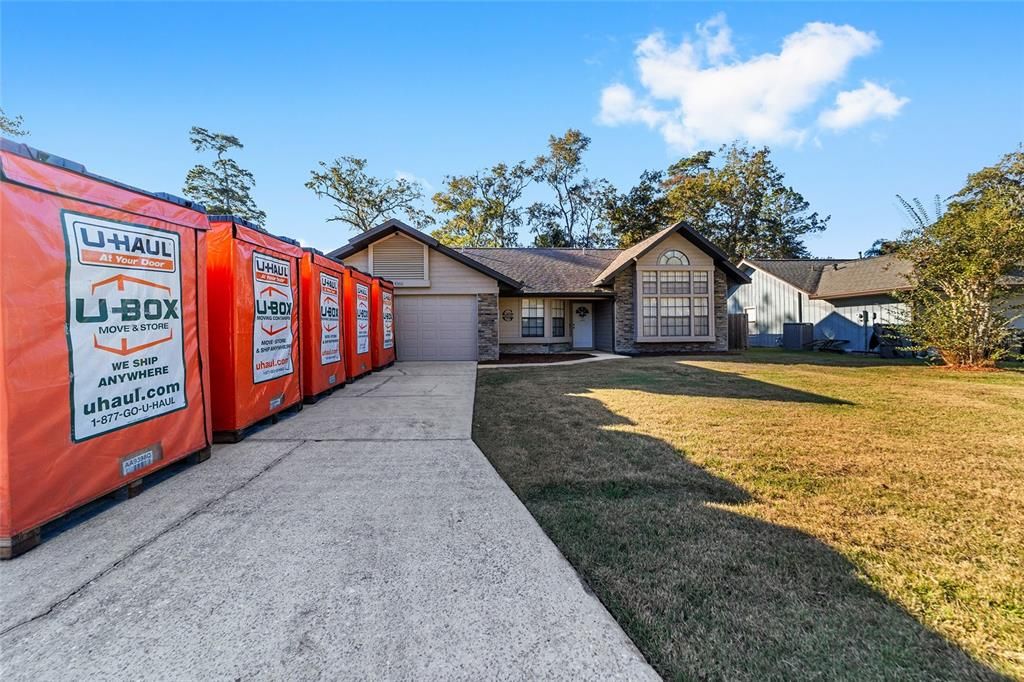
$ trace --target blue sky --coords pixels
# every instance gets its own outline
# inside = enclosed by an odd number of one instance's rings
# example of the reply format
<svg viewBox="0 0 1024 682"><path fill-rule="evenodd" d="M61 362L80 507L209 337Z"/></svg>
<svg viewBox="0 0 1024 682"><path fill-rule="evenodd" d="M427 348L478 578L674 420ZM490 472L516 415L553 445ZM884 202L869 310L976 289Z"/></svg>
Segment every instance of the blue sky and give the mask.
<svg viewBox="0 0 1024 682"><path fill-rule="evenodd" d="M317 161L341 155L365 156L376 175L409 174L439 188L443 176L537 155L549 135L577 126L594 139L587 161L592 176L604 176L624 190L647 168L664 168L692 148L716 148L716 136L752 135L770 143L787 180L831 220L828 231L807 241L815 256L849 256L906 227L893 194L925 197L957 191L968 173L992 162L1024 140L1024 4L717 4L375 4L173 3L52 4L3 2L0 101L7 112L24 115L33 146L79 161L93 171L151 190L179 193L184 175L197 159L186 138L190 125L237 134L247 146L236 158L256 174L256 201L269 215L268 228L326 250L353 236L342 224L325 222L332 208L302 186ZM819 40L803 58L787 61L784 40L794 44L813 33ZM628 97L602 102L605 92ZM849 92L841 108L836 97Z"/></svg>

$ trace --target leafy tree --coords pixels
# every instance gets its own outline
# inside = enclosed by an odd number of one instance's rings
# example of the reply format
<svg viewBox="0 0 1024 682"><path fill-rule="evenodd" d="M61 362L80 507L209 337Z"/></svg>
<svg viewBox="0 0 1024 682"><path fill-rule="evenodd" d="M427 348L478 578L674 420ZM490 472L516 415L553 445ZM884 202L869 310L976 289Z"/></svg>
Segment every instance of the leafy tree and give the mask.
<svg viewBox="0 0 1024 682"><path fill-rule="evenodd" d="M939 194L934 195L934 205L933 212L930 216L927 210L919 199L915 197L909 201L897 193L896 198L912 225L912 229L923 229L930 225L940 218L944 211L943 202Z"/></svg>
<svg viewBox="0 0 1024 682"><path fill-rule="evenodd" d="M893 254L897 253L901 247L902 242L898 240L889 240L881 238L874 241L867 251L864 252L864 257L874 257Z"/></svg>
<svg viewBox="0 0 1024 682"><path fill-rule="evenodd" d="M734 259L745 257L768 258L788 258L807 257L809 252L803 242L804 235L824 230L831 216L820 217L817 212L809 212L809 204L800 193L784 184L784 175L771 160L769 148L752 149L738 142L728 146L724 145L717 152L703 151L682 159L670 167L666 181L668 212L673 220L685 219ZM713 165L716 155L722 160L720 165Z"/></svg>
<svg viewBox="0 0 1024 682"><path fill-rule="evenodd" d="M639 183L625 193L614 193L606 203L605 209L610 227L611 234L620 248L626 248L643 240L667 226L670 221L668 213L668 202L662 187L664 172L648 170L642 173Z"/></svg>
<svg viewBox="0 0 1024 682"><path fill-rule="evenodd" d="M266 213L258 208L251 194L255 181L252 173L240 167L235 160L226 155L232 149L242 149L243 145L237 137L222 133L212 133L202 127L193 127L190 131L190 141L197 152L215 151L216 159L210 167L198 163L188 172L183 190L186 197L202 203L210 214L231 214L250 221L262 228L266 220Z"/></svg>
<svg viewBox="0 0 1024 682"><path fill-rule="evenodd" d="M23 117L19 115L12 117L8 115L0 107L0 132L13 137L21 137L30 135L28 130L24 128L23 121Z"/></svg>
<svg viewBox="0 0 1024 682"><path fill-rule="evenodd" d="M549 136L548 153L535 159L536 179L550 188L555 195L552 203L536 202L527 209L527 214L537 246L566 247L596 247L605 245L610 241L605 218L604 208L611 191L611 185L605 180L591 180L585 176L586 168L582 158L591 140L578 130L570 129L561 137Z"/></svg>
<svg viewBox="0 0 1024 682"><path fill-rule="evenodd" d="M500 163L489 169L464 176L449 176L445 178L445 189L435 194L432 199L436 212L449 216L442 226L432 233L435 238L449 246L472 247L513 247L518 245L518 229L524 222L525 210L517 205L534 174L532 167L522 161L511 166Z"/></svg>
<svg viewBox="0 0 1024 682"><path fill-rule="evenodd" d="M344 222L359 231L364 232L389 219L403 217L412 223L422 227L434 223L433 218L417 207L423 196L421 184L404 178L385 179L372 176L366 172L367 160L350 156L342 156L329 163L319 162L320 170L311 170L311 179L304 184L320 198L327 198L333 201L337 214L327 220Z"/></svg>
<svg viewBox="0 0 1024 682"><path fill-rule="evenodd" d="M1024 151L1019 150L1003 157L997 164L970 175L965 186L952 200L946 212L933 222L909 231L907 242L898 254L913 264L913 289L899 296L907 303L911 313L906 332L919 348L934 348L948 366L959 368L988 367L1010 354L1011 318L1007 315L1008 277L1024 262Z"/></svg>

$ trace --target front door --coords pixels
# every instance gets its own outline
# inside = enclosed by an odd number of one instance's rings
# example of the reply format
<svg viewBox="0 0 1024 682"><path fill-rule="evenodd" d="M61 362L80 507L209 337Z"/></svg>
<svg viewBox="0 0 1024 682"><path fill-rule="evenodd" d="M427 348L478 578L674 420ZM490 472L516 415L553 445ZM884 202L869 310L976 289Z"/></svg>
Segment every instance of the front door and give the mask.
<svg viewBox="0 0 1024 682"><path fill-rule="evenodd" d="M573 347L576 349L593 349L593 312L592 303L576 302L572 304L573 314L572 313L573 327L572 331L573 337Z"/></svg>

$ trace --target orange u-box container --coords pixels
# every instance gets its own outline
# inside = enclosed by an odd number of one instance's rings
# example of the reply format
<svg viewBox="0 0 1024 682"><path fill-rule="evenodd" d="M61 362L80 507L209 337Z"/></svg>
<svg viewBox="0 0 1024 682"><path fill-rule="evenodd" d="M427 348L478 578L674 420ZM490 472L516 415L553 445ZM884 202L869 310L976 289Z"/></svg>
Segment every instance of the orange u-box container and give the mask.
<svg viewBox="0 0 1024 682"><path fill-rule="evenodd" d="M313 249L306 248L300 261L302 337L302 389L305 402L313 402L323 393L344 386L347 378L344 358L345 352L342 307L342 283L346 267L339 262Z"/></svg>
<svg viewBox="0 0 1024 682"><path fill-rule="evenodd" d="M371 292L372 308L371 312L373 336L372 351L372 364L375 371L393 365L396 359L394 313L394 286L392 282L375 276L372 281Z"/></svg>
<svg viewBox="0 0 1024 682"><path fill-rule="evenodd" d="M205 244L207 221L201 206L169 195L153 194L88 173L84 166L4 139L0 144L0 558L11 558L39 544L41 526L81 505L137 481L158 468L190 455L200 461L210 455L209 381L204 362L207 352Z"/></svg>
<svg viewBox="0 0 1024 682"><path fill-rule="evenodd" d="M345 362L348 379L354 380L372 371L372 334L371 303L372 277L352 267L346 267L343 279L343 296L346 346Z"/></svg>
<svg viewBox="0 0 1024 682"><path fill-rule="evenodd" d="M302 250L294 241L263 232L247 221L233 216L215 215L209 217L210 230L207 240L207 265L210 319L212 418L215 442L236 442L242 438L246 429L268 417L296 405L301 409L299 267Z"/></svg>

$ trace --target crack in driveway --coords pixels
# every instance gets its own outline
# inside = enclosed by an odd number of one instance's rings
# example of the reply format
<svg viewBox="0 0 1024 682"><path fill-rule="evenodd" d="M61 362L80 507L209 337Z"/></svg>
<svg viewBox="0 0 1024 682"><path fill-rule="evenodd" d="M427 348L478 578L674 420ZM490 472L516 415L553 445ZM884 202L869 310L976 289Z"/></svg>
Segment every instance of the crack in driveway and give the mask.
<svg viewBox="0 0 1024 682"><path fill-rule="evenodd" d="M308 441L295 439L295 445L274 459L251 476L198 507L135 547L90 578L34 615L0 630L0 637L6 636L14 631L51 615L58 609L72 600L93 584L123 565L132 558L161 538L182 527L189 521L210 509L233 493L240 491L272 469L304 445Z"/></svg>

